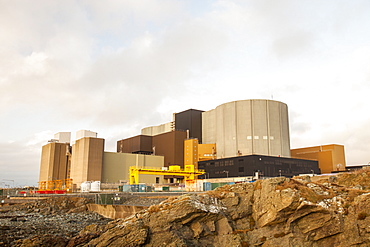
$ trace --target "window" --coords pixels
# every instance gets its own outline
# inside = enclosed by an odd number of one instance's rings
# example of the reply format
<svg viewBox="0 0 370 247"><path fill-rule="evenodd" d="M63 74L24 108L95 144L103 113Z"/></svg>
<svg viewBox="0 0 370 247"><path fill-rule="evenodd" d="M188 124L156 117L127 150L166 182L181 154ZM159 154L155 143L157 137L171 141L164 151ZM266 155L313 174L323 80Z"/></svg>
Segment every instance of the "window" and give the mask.
<svg viewBox="0 0 370 247"><path fill-rule="evenodd" d="M160 180L159 176L158 178L157 176L155 182L156 180L156 184L159 184Z"/></svg>
<svg viewBox="0 0 370 247"><path fill-rule="evenodd" d="M244 167L239 167L239 171L240 173L244 173Z"/></svg>

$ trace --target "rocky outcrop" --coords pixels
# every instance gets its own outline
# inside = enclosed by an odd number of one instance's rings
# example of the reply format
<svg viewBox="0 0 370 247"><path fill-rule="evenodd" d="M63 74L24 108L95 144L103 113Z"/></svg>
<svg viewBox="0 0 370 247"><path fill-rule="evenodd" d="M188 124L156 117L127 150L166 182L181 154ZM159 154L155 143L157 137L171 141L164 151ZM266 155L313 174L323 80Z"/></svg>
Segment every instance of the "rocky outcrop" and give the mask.
<svg viewBox="0 0 370 247"><path fill-rule="evenodd" d="M91 204L87 204L87 207L89 211L98 213L99 214L107 218L116 219L121 218L125 218L129 216L133 215L144 209L148 208L148 206L139 206L119 205L109 205Z"/></svg>
<svg viewBox="0 0 370 247"><path fill-rule="evenodd" d="M253 183L244 183L221 187L213 191L200 194L189 194L167 200L158 205L154 205L128 218L114 221L92 232L81 232L74 240L86 238L84 242L79 241L79 246L223 246L308 246L370 246L370 195L363 191L347 188L333 184L327 183L325 185L285 178L274 178ZM87 235L95 237L89 239Z"/></svg>
<svg viewBox="0 0 370 247"><path fill-rule="evenodd" d="M301 178L291 179L282 177L262 180L252 183L243 183L232 185L227 185L212 191L196 194L189 194L170 198L157 205L153 205L124 219L118 219L105 224L91 224L78 234L59 241L60 246L189 246L218 246L222 247L231 246L261 246L266 247L287 246L312 247L370 246L370 192L365 190L367 177L359 173L331 177L320 182L314 182L309 178ZM45 235L17 241L17 246L41 246L52 242L50 235ZM349 184L342 176L346 176L355 183ZM83 205L75 205L77 209Z"/></svg>

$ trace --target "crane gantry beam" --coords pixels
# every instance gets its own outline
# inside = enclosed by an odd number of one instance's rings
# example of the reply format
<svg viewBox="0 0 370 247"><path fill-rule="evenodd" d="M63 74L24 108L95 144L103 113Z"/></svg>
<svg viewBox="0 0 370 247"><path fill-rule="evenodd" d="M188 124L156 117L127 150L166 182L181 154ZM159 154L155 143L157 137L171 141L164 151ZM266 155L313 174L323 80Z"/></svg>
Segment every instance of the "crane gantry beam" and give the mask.
<svg viewBox="0 0 370 247"><path fill-rule="evenodd" d="M196 169L195 170L194 165L186 165L184 170L181 169L180 166L175 165L173 166L169 166L167 170L156 168L151 168L141 167L131 166L130 169L130 184L138 184L139 182L139 174L160 175L169 175L184 176L185 183L189 182L196 179L198 175L202 175L206 172L203 170Z"/></svg>

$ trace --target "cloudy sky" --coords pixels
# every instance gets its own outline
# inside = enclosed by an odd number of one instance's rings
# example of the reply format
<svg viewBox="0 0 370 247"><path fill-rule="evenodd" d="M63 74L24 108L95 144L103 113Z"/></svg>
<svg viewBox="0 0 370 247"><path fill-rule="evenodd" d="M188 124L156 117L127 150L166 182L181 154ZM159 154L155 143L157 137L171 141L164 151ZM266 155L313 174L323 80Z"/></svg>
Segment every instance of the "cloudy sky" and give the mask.
<svg viewBox="0 0 370 247"><path fill-rule="evenodd" d="M83 129L98 132L98 137L106 139L106 151L115 151L116 141L139 134L141 128L171 121L172 113L189 109L210 110L223 103L245 99L273 99L289 104L291 148L333 143L345 145L347 164L367 164L370 160L370 114L370 0L299 0L258 0L201 0L166 0L134 1L64 0L12 1L0 0L0 183L20 185L37 185L41 147L58 132L71 130L73 139L76 131Z"/></svg>

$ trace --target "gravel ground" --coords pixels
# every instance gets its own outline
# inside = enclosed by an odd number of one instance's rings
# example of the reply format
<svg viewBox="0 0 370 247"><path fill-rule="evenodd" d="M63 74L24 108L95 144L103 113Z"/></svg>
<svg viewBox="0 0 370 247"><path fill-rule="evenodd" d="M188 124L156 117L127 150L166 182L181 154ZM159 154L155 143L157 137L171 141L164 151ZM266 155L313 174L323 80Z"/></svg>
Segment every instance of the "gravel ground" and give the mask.
<svg viewBox="0 0 370 247"><path fill-rule="evenodd" d="M49 236L50 240L49 246L55 246L55 243L59 242L60 246L64 246L70 239L74 237L87 226L92 224L99 225L104 225L113 220L104 217L96 213L87 211L86 203L95 203L94 197L87 198L83 197L68 197L59 197L41 198L28 203L0 207L0 246L20 246L20 242L16 240L33 239L33 243L42 236ZM170 195L140 196L135 196L127 194L119 194L120 200L115 202L118 204L127 205L137 205L148 206L159 203L167 199ZM45 246L44 242L41 246Z"/></svg>
<svg viewBox="0 0 370 247"><path fill-rule="evenodd" d="M12 246L16 245L16 241L20 239L24 239L42 235L51 235L55 238L60 237L61 241L70 239L87 226L93 224L100 225L104 225L112 220L103 217L96 213L86 211L84 206L80 206L79 210L75 210L72 206L68 208L70 210L53 210L53 204L49 202L45 202L41 204L38 202L39 208L35 208L33 204L8 206L0 207L0 246ZM70 212L74 210L79 212Z"/></svg>

